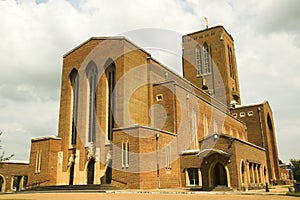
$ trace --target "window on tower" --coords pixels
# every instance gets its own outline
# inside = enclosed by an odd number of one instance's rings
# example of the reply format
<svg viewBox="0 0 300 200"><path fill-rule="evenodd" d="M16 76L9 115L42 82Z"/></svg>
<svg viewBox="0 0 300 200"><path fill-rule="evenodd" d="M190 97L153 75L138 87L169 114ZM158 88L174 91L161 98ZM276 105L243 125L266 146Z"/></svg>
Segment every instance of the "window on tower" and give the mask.
<svg viewBox="0 0 300 200"><path fill-rule="evenodd" d="M234 80L235 77L234 68L233 63L233 59L232 50L228 45L228 57L229 61L230 75Z"/></svg>
<svg viewBox="0 0 300 200"><path fill-rule="evenodd" d="M210 59L209 52L209 48L207 44L208 43L204 43L204 48L203 46L204 52L204 74L210 74L211 69L210 68Z"/></svg>
<svg viewBox="0 0 300 200"><path fill-rule="evenodd" d="M196 49L196 57L197 71L197 75L202 75L203 71L202 73L202 50L199 44L198 46L197 44Z"/></svg>
<svg viewBox="0 0 300 200"><path fill-rule="evenodd" d="M209 53L209 48L207 44L208 43L204 43L203 47L202 47L198 44L196 47L196 58L197 72L197 76L202 75L206 75L211 73L211 61Z"/></svg>

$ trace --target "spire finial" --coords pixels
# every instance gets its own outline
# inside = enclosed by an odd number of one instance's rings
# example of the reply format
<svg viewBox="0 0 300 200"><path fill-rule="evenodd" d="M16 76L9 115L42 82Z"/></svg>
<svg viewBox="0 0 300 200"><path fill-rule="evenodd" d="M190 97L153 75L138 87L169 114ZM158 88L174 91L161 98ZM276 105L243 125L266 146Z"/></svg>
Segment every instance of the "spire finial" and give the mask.
<svg viewBox="0 0 300 200"><path fill-rule="evenodd" d="M208 19L209 18L205 17L206 28L208 28Z"/></svg>

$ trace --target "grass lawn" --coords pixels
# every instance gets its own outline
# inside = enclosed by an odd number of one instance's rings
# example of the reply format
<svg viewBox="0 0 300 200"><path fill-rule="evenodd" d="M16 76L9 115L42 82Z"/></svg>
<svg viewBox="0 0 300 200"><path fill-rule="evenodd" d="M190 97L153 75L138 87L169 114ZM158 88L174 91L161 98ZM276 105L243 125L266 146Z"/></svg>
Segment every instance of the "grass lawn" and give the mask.
<svg viewBox="0 0 300 200"><path fill-rule="evenodd" d="M299 192L295 193L296 192L287 192L289 193L285 193L289 196L295 196L300 197L300 193Z"/></svg>

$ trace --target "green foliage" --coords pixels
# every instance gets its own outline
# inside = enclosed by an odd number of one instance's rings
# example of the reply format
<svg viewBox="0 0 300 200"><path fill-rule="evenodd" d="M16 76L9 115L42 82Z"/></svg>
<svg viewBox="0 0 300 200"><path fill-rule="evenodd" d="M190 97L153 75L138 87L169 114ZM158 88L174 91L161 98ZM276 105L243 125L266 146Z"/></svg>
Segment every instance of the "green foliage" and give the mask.
<svg viewBox="0 0 300 200"><path fill-rule="evenodd" d="M5 152L3 151L1 152L0 153L0 166L1 168L1 163L7 161L13 157L15 155L13 154L9 156L5 156ZM0 144L0 150L2 150L2 146ZM4 132L0 132L0 137L3 133ZM0 142L1 144L1 139Z"/></svg>
<svg viewBox="0 0 300 200"><path fill-rule="evenodd" d="M293 175L295 180L300 181L300 159L292 159L290 160L293 165L295 168L293 170Z"/></svg>

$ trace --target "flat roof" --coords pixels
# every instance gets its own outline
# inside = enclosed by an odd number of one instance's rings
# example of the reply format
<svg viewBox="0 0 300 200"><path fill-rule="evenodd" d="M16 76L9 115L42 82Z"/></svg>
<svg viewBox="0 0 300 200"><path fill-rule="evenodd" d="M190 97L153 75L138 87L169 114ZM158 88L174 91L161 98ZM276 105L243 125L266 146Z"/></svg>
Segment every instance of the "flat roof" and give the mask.
<svg viewBox="0 0 300 200"><path fill-rule="evenodd" d="M44 137L33 138L31 139L32 143L33 141L48 140L52 139L56 140L60 140L62 139L56 136L46 136Z"/></svg>
<svg viewBox="0 0 300 200"><path fill-rule="evenodd" d="M232 109L242 108L251 107L255 107L260 106L268 102L266 101L268 100L263 100L265 101L255 103L240 105L236 105L235 108Z"/></svg>
<svg viewBox="0 0 300 200"><path fill-rule="evenodd" d="M196 34L204 32L211 30L220 28L224 30L231 39L233 40L233 38L231 34L229 34L227 30L221 25L216 25L218 26L215 26L204 29L190 33L183 35L182 37L190 36Z"/></svg>
<svg viewBox="0 0 300 200"><path fill-rule="evenodd" d="M14 160L10 160L12 161L8 161L0 162L0 163L5 164L18 164L25 165L29 165L29 161Z"/></svg>

